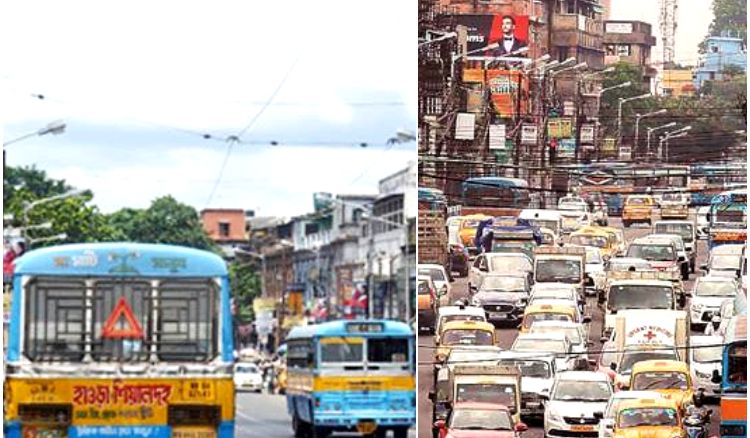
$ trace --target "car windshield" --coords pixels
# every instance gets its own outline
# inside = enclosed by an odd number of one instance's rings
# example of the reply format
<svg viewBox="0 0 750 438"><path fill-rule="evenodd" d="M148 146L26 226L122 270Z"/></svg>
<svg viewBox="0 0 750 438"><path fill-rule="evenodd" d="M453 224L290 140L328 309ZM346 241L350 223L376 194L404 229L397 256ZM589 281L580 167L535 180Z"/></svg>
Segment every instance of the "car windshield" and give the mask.
<svg viewBox="0 0 750 438"><path fill-rule="evenodd" d="M523 319L523 327L528 329L532 326L534 322L543 321L572 321L571 315L567 313L558 313L546 312L544 313L535 313L527 314Z"/></svg>
<svg viewBox="0 0 750 438"><path fill-rule="evenodd" d="M599 248L606 248L608 244L608 240L605 236L591 235L576 235L570 237L570 244L584 246L591 246Z"/></svg>
<svg viewBox="0 0 750 438"><path fill-rule="evenodd" d="M440 325L443 325L448 322L455 321L481 321L483 322L487 320L483 316L467 314L458 314L441 316L440 321Z"/></svg>
<svg viewBox="0 0 750 438"><path fill-rule="evenodd" d="M688 224L674 223L657 223L655 227L655 232L661 234L673 234L681 236L685 242L692 242L694 238L694 233L692 225Z"/></svg>
<svg viewBox="0 0 750 438"><path fill-rule="evenodd" d="M558 225L558 221L554 220L531 219L528 221L533 225L540 227L547 228L553 231L553 232L557 232Z"/></svg>
<svg viewBox="0 0 750 438"><path fill-rule="evenodd" d="M447 281L441 269L425 268L418 268L418 275L423 275L430 276L433 281L439 281L443 282Z"/></svg>
<svg viewBox="0 0 750 438"><path fill-rule="evenodd" d="M630 373L634 364L638 362L649 360L677 360L678 358L675 350L669 351L653 351L625 352L618 368L618 372L624 374Z"/></svg>
<svg viewBox="0 0 750 438"><path fill-rule="evenodd" d="M458 383L456 386L456 402L496 403L502 404L508 406L515 406L516 389L514 385L505 383Z"/></svg>
<svg viewBox="0 0 750 438"><path fill-rule="evenodd" d="M620 411L617 428L625 428L645 426L667 426L674 427L679 426L677 414L676 410L668 408L631 408Z"/></svg>
<svg viewBox="0 0 750 438"><path fill-rule="evenodd" d="M428 282L424 281L420 281L418 287L418 294L421 295L425 295L430 294L430 287Z"/></svg>
<svg viewBox="0 0 750 438"><path fill-rule="evenodd" d="M713 362L719 362L722 360L722 356L723 348L720 339L717 343L709 345L692 345L693 359L696 362L704 363Z"/></svg>
<svg viewBox="0 0 750 438"><path fill-rule="evenodd" d="M641 372L634 376L632 387L632 390L648 390L671 389L688 390L688 379L685 373L673 371L659 371L657 372Z"/></svg>
<svg viewBox="0 0 750 438"><path fill-rule="evenodd" d="M602 402L608 401L612 393L608 383L601 381L585 381L563 380L558 382L554 390L553 400L564 401Z"/></svg>
<svg viewBox="0 0 750 438"><path fill-rule="evenodd" d="M530 261L524 257L510 256L495 256L490 258L491 271L514 272L528 272L534 269L533 268Z"/></svg>
<svg viewBox="0 0 750 438"><path fill-rule="evenodd" d="M446 345L493 345L493 334L487 331L472 329L451 329L445 331L443 334L441 344Z"/></svg>
<svg viewBox="0 0 750 438"><path fill-rule="evenodd" d="M637 205L635 206L642 205L650 205L650 203L648 199L647 198L633 197L627 199L626 204L627 205Z"/></svg>
<svg viewBox="0 0 750 438"><path fill-rule="evenodd" d="M526 283L524 277L491 276L486 276L482 282L481 289L487 290L489 289L493 290L514 291L524 291Z"/></svg>
<svg viewBox="0 0 750 438"><path fill-rule="evenodd" d="M683 201L683 198L681 194L675 193L664 193L662 196L662 200L665 201Z"/></svg>
<svg viewBox="0 0 750 438"><path fill-rule="evenodd" d="M500 356L500 351L474 351L471 349L461 349L459 350L452 350L446 362L448 364L471 362L487 362L499 360Z"/></svg>
<svg viewBox="0 0 750 438"><path fill-rule="evenodd" d="M638 271L650 270L651 268L647 261L626 261L615 259L611 259L609 265L609 271L619 272L622 271L628 271L634 269Z"/></svg>
<svg viewBox="0 0 750 438"><path fill-rule="evenodd" d="M627 257L640 258L651 261L674 261L676 258L673 245L638 244L633 244L628 248Z"/></svg>
<svg viewBox="0 0 750 438"><path fill-rule="evenodd" d="M735 296L737 291L736 284L731 281L701 281L697 283L695 293L696 296L712 296L731 297Z"/></svg>
<svg viewBox="0 0 750 438"><path fill-rule="evenodd" d="M741 257L737 255L715 255L710 258L710 269L717 270L736 270L740 268L740 261Z"/></svg>
<svg viewBox="0 0 750 438"><path fill-rule="evenodd" d="M624 309L672 309L674 301L672 287L640 285L614 285L610 287L607 303L607 306L610 311L616 311Z"/></svg>
<svg viewBox="0 0 750 438"><path fill-rule="evenodd" d="M541 282L555 282L576 283L580 281L581 277L581 264L579 260L537 260L536 269L536 281Z"/></svg>
<svg viewBox="0 0 750 438"><path fill-rule="evenodd" d="M517 338L510 350L523 352L528 351L560 353L561 354L568 353L565 342L561 340L547 339L531 339Z"/></svg>
<svg viewBox="0 0 750 438"><path fill-rule="evenodd" d="M259 373L258 368L254 365L239 365L235 367L235 373Z"/></svg>
<svg viewBox="0 0 750 438"><path fill-rule="evenodd" d="M578 327L572 326L566 326L562 327L558 326L544 326L532 325L531 328L530 333L561 333L565 334L572 344L579 344L583 342L580 331L579 331Z"/></svg>
<svg viewBox="0 0 750 438"><path fill-rule="evenodd" d="M567 289L541 289L534 292L532 298L533 300L544 299L560 299L576 301L575 291Z"/></svg>
<svg viewBox="0 0 750 438"><path fill-rule="evenodd" d="M512 424L510 416L507 411L470 409L455 409L452 413L448 425L448 429L471 430L512 430Z"/></svg>
<svg viewBox="0 0 750 438"><path fill-rule="evenodd" d="M540 378L545 379L552 378L550 366L547 362L539 360L502 360L500 364L506 366L515 367L519 369L523 377Z"/></svg>

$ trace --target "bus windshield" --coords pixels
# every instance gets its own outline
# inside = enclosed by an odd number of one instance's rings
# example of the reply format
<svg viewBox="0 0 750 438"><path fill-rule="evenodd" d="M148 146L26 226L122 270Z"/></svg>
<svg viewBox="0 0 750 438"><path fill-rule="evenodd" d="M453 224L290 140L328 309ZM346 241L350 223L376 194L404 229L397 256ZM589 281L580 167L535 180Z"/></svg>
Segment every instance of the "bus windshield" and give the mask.
<svg viewBox="0 0 750 438"><path fill-rule="evenodd" d="M209 361L218 354L218 332L216 325L219 309L219 289L215 282L208 279L171 279L157 280L158 286L154 288L152 279L89 279L70 277L32 277L25 285L24 347L25 355L32 361L81 361L87 348L95 362L127 361L132 362L148 361L153 348L160 361ZM91 290L93 306L91 310L92 325L85 323L87 289ZM127 332L133 335L128 337L118 334ZM156 323L151 322L156 315Z"/></svg>

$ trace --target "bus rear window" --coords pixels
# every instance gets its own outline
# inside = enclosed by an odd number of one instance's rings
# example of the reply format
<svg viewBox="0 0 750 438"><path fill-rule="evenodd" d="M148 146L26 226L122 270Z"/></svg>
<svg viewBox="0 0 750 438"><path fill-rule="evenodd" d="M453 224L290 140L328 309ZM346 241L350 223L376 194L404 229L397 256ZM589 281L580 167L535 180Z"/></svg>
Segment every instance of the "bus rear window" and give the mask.
<svg viewBox="0 0 750 438"><path fill-rule="evenodd" d="M409 343L408 339L389 338L369 338L367 341L367 356L368 362L391 363L403 363L408 361L409 355Z"/></svg>
<svg viewBox="0 0 750 438"><path fill-rule="evenodd" d="M321 362L326 363L336 363L359 362L363 362L364 341L362 338L340 337L334 338L325 338L320 341Z"/></svg>

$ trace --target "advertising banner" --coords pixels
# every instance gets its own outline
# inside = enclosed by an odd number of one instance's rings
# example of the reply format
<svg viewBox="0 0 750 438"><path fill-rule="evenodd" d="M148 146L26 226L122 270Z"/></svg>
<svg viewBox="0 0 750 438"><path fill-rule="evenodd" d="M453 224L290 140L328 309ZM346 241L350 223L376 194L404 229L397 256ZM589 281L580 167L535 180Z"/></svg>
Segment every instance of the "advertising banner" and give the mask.
<svg viewBox="0 0 750 438"><path fill-rule="evenodd" d="M480 89L481 90L467 90L466 95L466 111L469 113L480 113L482 109L483 105L484 92Z"/></svg>
<svg viewBox="0 0 750 438"><path fill-rule="evenodd" d="M478 52L477 55L494 56L505 56L517 50L528 46L529 36L529 16L520 15L463 14L454 16L457 25L467 26L467 51L469 52L483 48L492 43L497 42L501 45L498 48L488 52ZM514 56L524 56L524 54L515 54Z"/></svg>
<svg viewBox="0 0 750 438"><path fill-rule="evenodd" d="M527 78L520 71L512 70L486 70L487 81L493 103L497 114L503 117L513 117L516 112L516 102L520 97L520 113L525 114L527 110L529 84ZM519 83L521 88L519 94Z"/></svg>
<svg viewBox="0 0 750 438"><path fill-rule="evenodd" d="M494 124L489 126L489 150L496 150L505 149L506 135L506 128L505 124Z"/></svg>
<svg viewBox="0 0 750 438"><path fill-rule="evenodd" d="M581 127L581 133L580 135L581 143L593 144L595 136L594 125L592 124L583 124Z"/></svg>
<svg viewBox="0 0 750 438"><path fill-rule="evenodd" d="M559 140L558 147L557 156L561 158L575 158L576 143L575 139L569 138L564 138Z"/></svg>
<svg viewBox="0 0 750 438"><path fill-rule="evenodd" d="M455 139L460 140L474 140L475 118L475 114L459 113L457 116L455 128Z"/></svg>
<svg viewBox="0 0 750 438"><path fill-rule="evenodd" d="M548 138L555 138L557 139L568 138L572 136L572 120L569 118L553 118L548 121Z"/></svg>
<svg viewBox="0 0 750 438"><path fill-rule="evenodd" d="M614 155L616 152L616 143L615 138L604 138L602 142L601 151L605 154L610 154Z"/></svg>
<svg viewBox="0 0 750 438"><path fill-rule="evenodd" d="M535 145L537 142L537 126L532 124L523 124L521 127L521 144Z"/></svg>

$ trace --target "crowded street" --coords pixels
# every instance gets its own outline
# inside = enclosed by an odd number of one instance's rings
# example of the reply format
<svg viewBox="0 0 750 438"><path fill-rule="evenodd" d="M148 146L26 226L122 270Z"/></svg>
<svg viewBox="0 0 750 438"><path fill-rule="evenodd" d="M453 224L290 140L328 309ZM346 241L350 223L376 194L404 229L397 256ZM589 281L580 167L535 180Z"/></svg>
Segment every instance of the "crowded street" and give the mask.
<svg viewBox="0 0 750 438"><path fill-rule="evenodd" d="M431 437L433 406L427 394L433 389L433 369L435 350L433 336L421 333L419 337L418 348L418 418L419 436L423 438ZM598 359L601 348L600 336L603 322L603 313L595 297L589 297L586 304L585 313L590 314L592 318L588 326L589 340L594 343L590 348L590 358ZM509 350L518 334L517 324L501 324L496 324L496 331L499 347L503 350ZM454 281L451 285L450 297L447 302L452 303L466 297L468 293L467 277L460 278L454 273ZM651 228L646 225L635 225L628 228L623 228L625 239L630 242L637 238L646 236L652 232ZM707 408L713 410L711 417L710 431L712 435L718 434L720 413L717 398L707 400ZM530 429L522 435L528 438L544 437L543 425L541 419L530 419L527 423ZM697 247L697 265L706 263L708 252L705 240L699 240ZM684 290L691 290L696 277L704 275L699 269L695 274L690 274L690 279L684 282ZM621 221L617 218L610 217L610 227L622 228ZM691 210L691 217L695 218L695 212ZM699 336L703 331L691 333ZM684 308L690 308L690 300Z"/></svg>

